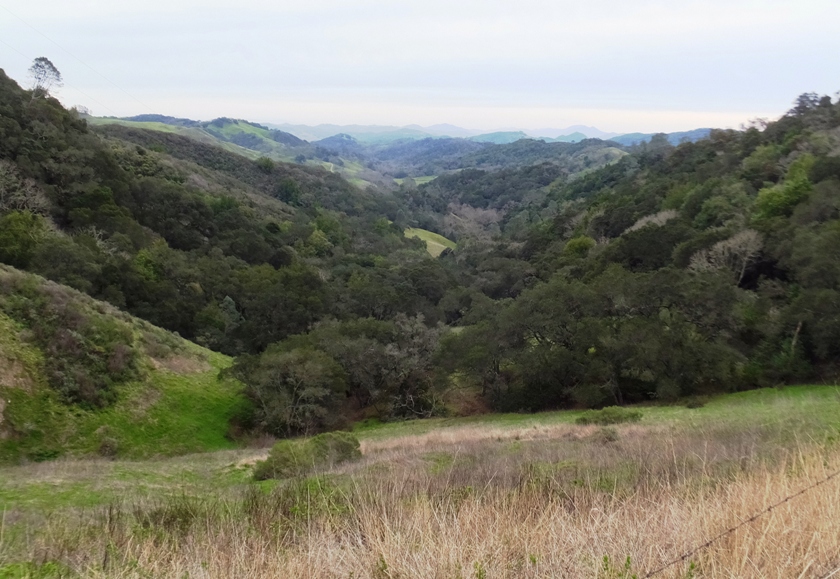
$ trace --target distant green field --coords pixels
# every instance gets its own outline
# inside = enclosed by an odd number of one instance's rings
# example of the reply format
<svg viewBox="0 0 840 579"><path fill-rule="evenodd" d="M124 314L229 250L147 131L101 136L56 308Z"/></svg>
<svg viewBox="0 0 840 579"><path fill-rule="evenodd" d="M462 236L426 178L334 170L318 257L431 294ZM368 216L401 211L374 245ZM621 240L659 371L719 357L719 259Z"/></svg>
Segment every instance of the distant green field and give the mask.
<svg viewBox="0 0 840 579"><path fill-rule="evenodd" d="M212 132L217 132L228 138L232 137L240 133L245 133L252 134L271 140L271 134L269 130L260 128L245 122L240 122L236 121L234 122L227 123L222 127L211 124L210 125Z"/></svg>
<svg viewBox="0 0 840 579"><path fill-rule="evenodd" d="M345 177L350 183L360 188L361 189L365 189L371 185L371 183L360 178L356 177Z"/></svg>
<svg viewBox="0 0 840 579"><path fill-rule="evenodd" d="M172 133L180 133L183 127L179 127L159 122L146 122L130 121L119 119L108 118L88 117L87 122L92 125L103 125L114 124L131 127L158 131Z"/></svg>
<svg viewBox="0 0 840 579"><path fill-rule="evenodd" d="M455 249L456 243L440 235L424 229L416 228L406 228L403 234L407 237L416 237L426 242L428 252L434 257L438 257L446 248Z"/></svg>
<svg viewBox="0 0 840 579"><path fill-rule="evenodd" d="M437 178L437 175L431 175L427 176L423 176L406 178L398 178L393 180L399 184L403 184L407 179L412 179L416 185L422 185L427 183Z"/></svg>
<svg viewBox="0 0 840 579"><path fill-rule="evenodd" d="M190 138L202 143L214 145L254 160L264 154L223 140L215 135L201 128L175 126L157 122L140 122L109 118L87 117L87 122L93 126L118 125L134 128L177 134ZM277 157L282 160L291 162L291 158Z"/></svg>

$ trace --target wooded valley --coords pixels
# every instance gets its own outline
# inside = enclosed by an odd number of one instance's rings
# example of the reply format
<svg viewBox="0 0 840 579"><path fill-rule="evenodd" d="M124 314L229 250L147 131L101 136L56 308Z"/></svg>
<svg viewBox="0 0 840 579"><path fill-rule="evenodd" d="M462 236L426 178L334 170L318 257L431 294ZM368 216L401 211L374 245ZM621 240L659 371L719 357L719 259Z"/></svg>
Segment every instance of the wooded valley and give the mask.
<svg viewBox="0 0 840 579"><path fill-rule="evenodd" d="M506 145L458 139L429 139L362 146L348 138L309 143L272 129L273 142L310 151L295 163L282 160L292 153L247 148L248 139L234 143L246 153L189 135L120 123L91 122L47 96L37 97L0 72L0 261L9 267L0 287L0 324L16 329L0 340L0 364L13 365L12 341L40 350L48 397L74 412L103 413L119 402L123 386L149 372L135 332L115 321L122 311L236 361L220 372L221 379L242 382L242 403L224 427L233 438L311 434L366 420L380 421L498 411L527 412L682 399L783 384L837 380L840 331L840 103L827 96L804 93L778 122L752 124L743 130L713 130L706 139L674 145L662 134L633 147L591 138L572 144L523 139ZM23 442L45 435L11 412L3 423L5 459L17 460L44 448ZM408 227L442 235L456 244L433 258L422 240L403 235ZM108 316L90 314L90 305L27 274L35 274L111 305ZM369 180L353 181L310 160L320 154L330 165L355 163ZM5 394L16 387L0 381Z"/></svg>

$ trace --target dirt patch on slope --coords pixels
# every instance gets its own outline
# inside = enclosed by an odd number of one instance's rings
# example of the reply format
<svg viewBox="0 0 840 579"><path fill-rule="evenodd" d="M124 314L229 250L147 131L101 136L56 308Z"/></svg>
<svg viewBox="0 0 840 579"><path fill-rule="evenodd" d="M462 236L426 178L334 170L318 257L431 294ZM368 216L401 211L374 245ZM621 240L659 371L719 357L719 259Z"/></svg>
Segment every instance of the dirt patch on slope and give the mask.
<svg viewBox="0 0 840 579"><path fill-rule="evenodd" d="M16 388L22 389L31 393L33 386L33 381L22 362L0 353L0 386Z"/></svg>
<svg viewBox="0 0 840 579"><path fill-rule="evenodd" d="M163 358L150 358L155 369L164 369L174 373L183 375L201 373L209 371L211 367L210 363L204 359L194 357L178 355L174 355Z"/></svg>

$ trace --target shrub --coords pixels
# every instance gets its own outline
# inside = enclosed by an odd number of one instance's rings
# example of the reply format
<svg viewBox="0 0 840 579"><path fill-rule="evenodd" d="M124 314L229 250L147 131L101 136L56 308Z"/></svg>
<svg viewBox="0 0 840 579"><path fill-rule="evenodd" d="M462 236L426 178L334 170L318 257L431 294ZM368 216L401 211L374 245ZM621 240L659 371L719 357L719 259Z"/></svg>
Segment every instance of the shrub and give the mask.
<svg viewBox="0 0 840 579"><path fill-rule="evenodd" d="M273 171L275 166L274 162L270 159L266 157L259 157L255 162L258 168L264 173L269 174Z"/></svg>
<svg viewBox="0 0 840 579"><path fill-rule="evenodd" d="M28 212L13 211L0 217L0 262L9 264L22 269L27 266L32 258L40 241L44 235L45 227L43 219L38 215Z"/></svg>
<svg viewBox="0 0 840 579"><path fill-rule="evenodd" d="M704 407L708 399L704 397L696 397L696 396L686 400L685 407L689 409L696 409Z"/></svg>
<svg viewBox="0 0 840 579"><path fill-rule="evenodd" d="M360 443L356 436L347 432L328 432L316 436L310 439L309 444L313 447L315 456L319 459L331 465L356 460L361 458Z"/></svg>
<svg viewBox="0 0 840 579"><path fill-rule="evenodd" d="M618 431L614 428L610 426L603 426L591 437L596 441L605 444L619 440L619 436Z"/></svg>
<svg viewBox="0 0 840 579"><path fill-rule="evenodd" d="M593 410L587 411L577 418L576 423L586 425L590 424L605 425L615 424L627 422L637 422L641 420L642 416L642 411L613 406L604 408L600 410Z"/></svg>
<svg viewBox="0 0 840 579"><path fill-rule="evenodd" d="M254 471L254 479L259 480L288 478L302 476L318 468L328 467L345 462L357 460L361 457L359 440L352 434L344 432L332 432L318 435L310 439L290 440L284 440L277 443L272 447L266 460L258 462Z"/></svg>
<svg viewBox="0 0 840 579"><path fill-rule="evenodd" d="M585 236L580 236L569 240L566 244L563 250L564 254L576 257L585 257L589 250L596 245L595 239Z"/></svg>
<svg viewBox="0 0 840 579"><path fill-rule="evenodd" d="M184 495L177 497L170 497L163 502L146 509L140 507L134 508L134 517L142 528L163 531L181 537L185 536L194 525L202 519L212 514L207 504Z"/></svg>
<svg viewBox="0 0 840 579"><path fill-rule="evenodd" d="M110 458L116 457L119 451L119 441L115 438L106 436L101 439L98 450L99 455L103 457Z"/></svg>

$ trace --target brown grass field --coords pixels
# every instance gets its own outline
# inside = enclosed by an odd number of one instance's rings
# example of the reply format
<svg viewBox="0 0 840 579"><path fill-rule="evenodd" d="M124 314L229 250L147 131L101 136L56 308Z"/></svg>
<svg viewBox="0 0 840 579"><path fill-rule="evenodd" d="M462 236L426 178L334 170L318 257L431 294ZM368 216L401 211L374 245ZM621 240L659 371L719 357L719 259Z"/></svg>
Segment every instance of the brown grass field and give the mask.
<svg viewBox="0 0 840 579"><path fill-rule="evenodd" d="M724 398L699 409L667 407L645 409L640 423L604 427L575 425L571 413L396 425L361 433L363 459L300 480L249 482L249 465L265 451L229 451L139 463L94 460L34 464L0 469L0 498L4 503L0 543L0 577L325 578L640 578L773 504L840 469L840 399L834 387L791 390ZM672 578L823 578L840 568L840 476L794 498L655 576Z"/></svg>

